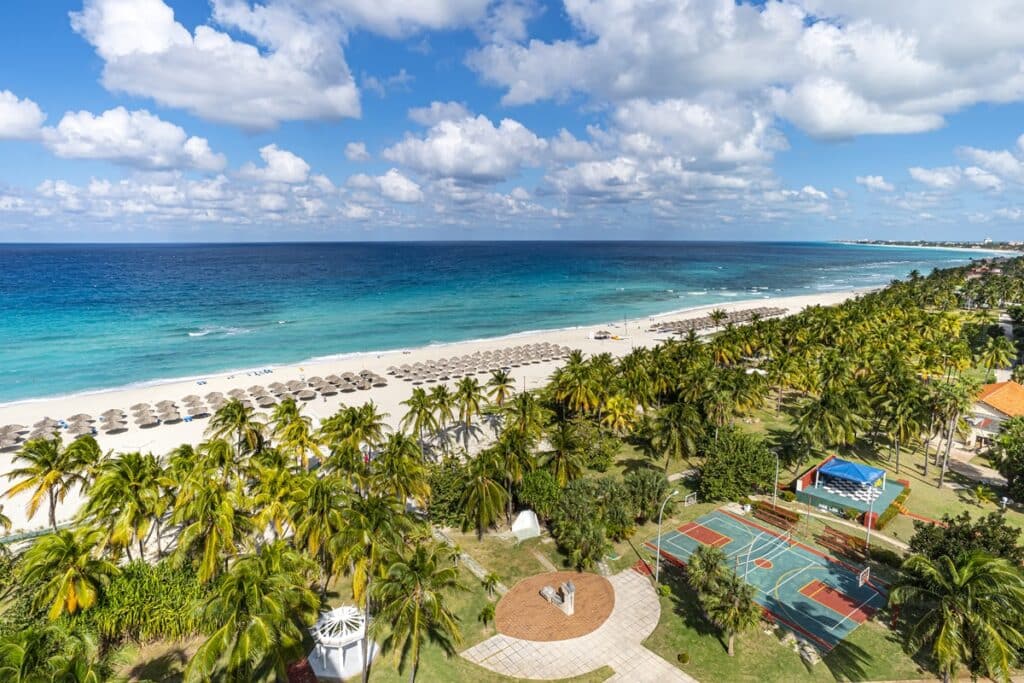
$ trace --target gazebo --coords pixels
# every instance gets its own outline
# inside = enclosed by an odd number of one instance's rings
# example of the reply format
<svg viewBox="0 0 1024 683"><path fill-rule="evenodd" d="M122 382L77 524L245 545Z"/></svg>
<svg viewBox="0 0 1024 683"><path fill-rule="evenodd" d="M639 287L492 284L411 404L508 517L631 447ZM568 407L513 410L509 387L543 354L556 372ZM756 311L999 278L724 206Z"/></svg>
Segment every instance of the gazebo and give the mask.
<svg viewBox="0 0 1024 683"><path fill-rule="evenodd" d="M905 488L907 482L887 480L887 472L883 469L831 456L819 464L814 466L794 482L798 500L841 515L848 514L851 509L864 513L870 512L879 514L886 509Z"/></svg>
<svg viewBox="0 0 1024 683"><path fill-rule="evenodd" d="M315 643L315 648L309 659L314 672L320 678L329 678L345 680L357 676L363 670L362 641L367 637L365 616L362 610L350 605L343 605L322 614L317 622L310 630ZM376 652L376 645L370 640L367 651L367 657L371 662Z"/></svg>

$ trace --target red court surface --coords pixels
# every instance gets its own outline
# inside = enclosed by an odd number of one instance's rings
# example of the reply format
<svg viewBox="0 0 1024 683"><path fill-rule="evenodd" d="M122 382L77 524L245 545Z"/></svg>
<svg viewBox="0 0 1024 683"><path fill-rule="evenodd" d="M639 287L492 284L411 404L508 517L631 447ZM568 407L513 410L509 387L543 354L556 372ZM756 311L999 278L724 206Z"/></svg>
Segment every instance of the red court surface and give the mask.
<svg viewBox="0 0 1024 683"><path fill-rule="evenodd" d="M843 616L850 619L859 624L870 618L876 610L869 606L860 604L854 599L817 579L809 582L801 588L799 592L806 597L815 601Z"/></svg>
<svg viewBox="0 0 1024 683"><path fill-rule="evenodd" d="M708 545L720 548L730 543L733 539L696 522L688 522L677 529L679 532L691 538L704 545Z"/></svg>

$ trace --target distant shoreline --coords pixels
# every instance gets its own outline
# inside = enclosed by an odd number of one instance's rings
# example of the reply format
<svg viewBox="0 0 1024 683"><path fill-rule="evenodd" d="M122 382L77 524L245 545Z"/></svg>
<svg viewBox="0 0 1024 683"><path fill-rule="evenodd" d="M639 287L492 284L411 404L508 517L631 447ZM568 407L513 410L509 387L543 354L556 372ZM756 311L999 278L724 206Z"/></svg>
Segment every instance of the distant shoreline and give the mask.
<svg viewBox="0 0 1024 683"><path fill-rule="evenodd" d="M1023 255L1024 251L1005 248L973 247L958 247L935 245L928 245L888 243L875 243L840 240L832 243L850 246L877 247L884 248L915 249L920 249L969 253L1013 255Z"/></svg>

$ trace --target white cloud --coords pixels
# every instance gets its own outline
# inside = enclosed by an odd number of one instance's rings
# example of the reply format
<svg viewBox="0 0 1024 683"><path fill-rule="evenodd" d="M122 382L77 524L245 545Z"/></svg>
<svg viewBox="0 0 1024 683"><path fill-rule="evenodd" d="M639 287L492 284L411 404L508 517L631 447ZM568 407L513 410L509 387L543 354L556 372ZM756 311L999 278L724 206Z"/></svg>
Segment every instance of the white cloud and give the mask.
<svg viewBox="0 0 1024 683"><path fill-rule="evenodd" d="M437 177L448 177L471 182L490 182L502 180L516 174L522 166L537 164L548 144L516 120L503 119L497 127L484 115L457 121L442 121L431 127L423 139L409 135L401 142L383 151L384 158L402 164L422 173Z"/></svg>
<svg viewBox="0 0 1024 683"><path fill-rule="evenodd" d="M433 101L429 106L409 109L408 115L411 120L424 126L431 126L446 120L459 120L471 117L471 114L464 104L452 101L447 102Z"/></svg>
<svg viewBox="0 0 1024 683"><path fill-rule="evenodd" d="M289 151L278 148L274 143L260 148L260 155L264 162L264 166L258 167L250 162L245 164L239 172L242 177L257 181L275 183L287 183L291 184L305 182L309 174L310 168L307 162L300 157Z"/></svg>
<svg viewBox="0 0 1024 683"><path fill-rule="evenodd" d="M489 0L312 0L311 4L319 10L332 14L350 28L363 28L392 37L399 37L424 29L448 29L471 25L483 17Z"/></svg>
<svg viewBox="0 0 1024 683"><path fill-rule="evenodd" d="M2 90L0 94L0 139L34 139L39 136L41 127L46 117L37 104L28 98L20 99L9 90Z"/></svg>
<svg viewBox="0 0 1024 683"><path fill-rule="evenodd" d="M270 212L279 212L284 210L288 205L287 198L280 194L274 193L265 193L258 196L258 204L260 209Z"/></svg>
<svg viewBox="0 0 1024 683"><path fill-rule="evenodd" d="M557 161L578 161L595 159L599 155L599 151L595 145L590 142L579 140L570 132L563 127L556 136L549 141L551 154Z"/></svg>
<svg viewBox="0 0 1024 683"><path fill-rule="evenodd" d="M412 203L421 202L424 196L419 185L402 174L396 169L392 168L383 175L377 178L381 194L390 200L402 203Z"/></svg>
<svg viewBox="0 0 1024 683"><path fill-rule="evenodd" d="M349 142L345 148L345 155L348 160L352 161L361 162L369 160L371 158L366 148L365 143L361 142Z"/></svg>
<svg viewBox="0 0 1024 683"><path fill-rule="evenodd" d="M886 181L882 175L868 175L866 176L858 176L854 179L856 183L862 185L870 190L886 192L892 192L894 189L894 185Z"/></svg>
<svg viewBox="0 0 1024 683"><path fill-rule="evenodd" d="M960 181L962 172L960 168L955 166L947 166L933 168L911 167L908 170L912 178L917 181L930 187L937 189L950 189L957 185Z"/></svg>
<svg viewBox="0 0 1024 683"><path fill-rule="evenodd" d="M965 180L980 189L998 192L1003 189L1003 180L996 175L975 166L971 166L964 169L963 173Z"/></svg>
<svg viewBox="0 0 1024 683"><path fill-rule="evenodd" d="M1024 182L1024 162L1008 150L988 150L971 147L962 147L957 151L961 156L993 174L1018 182Z"/></svg>
<svg viewBox="0 0 1024 683"><path fill-rule="evenodd" d="M102 83L110 90L151 98L163 105L184 109L207 119L257 129L270 128L285 120L354 118L360 114L359 96L340 47L340 34L329 22L310 23L282 4L256 6L225 0L214 0L215 19L223 25L254 37L255 43L244 42L204 24L196 27L194 34L175 20L173 10L161 0L86 0L81 11L72 13L72 27L94 46L104 63Z"/></svg>
<svg viewBox="0 0 1024 683"><path fill-rule="evenodd" d="M206 138L189 137L181 127L165 121L145 110L131 111L118 107L97 115L84 111L66 113L56 127L44 129L42 137L45 145L59 157L78 159L101 159L151 169L192 168L205 171L220 171L227 163L223 155L213 153Z"/></svg>
<svg viewBox="0 0 1024 683"><path fill-rule="evenodd" d="M898 2L835 0L784 0L769 3L691 2L667 0L627 3L620 0L569 0L564 7L574 34L558 40L495 41L471 54L468 63L488 81L506 89L504 103L517 105L581 92L597 104L630 100L699 99L718 92L755 103L771 93L775 111L815 136L838 138L868 133L904 133L931 130L941 125L945 115L979 102L1009 102L1024 99L1024 13L1010 0L973 3L968 13L959 0L905 0Z"/></svg>

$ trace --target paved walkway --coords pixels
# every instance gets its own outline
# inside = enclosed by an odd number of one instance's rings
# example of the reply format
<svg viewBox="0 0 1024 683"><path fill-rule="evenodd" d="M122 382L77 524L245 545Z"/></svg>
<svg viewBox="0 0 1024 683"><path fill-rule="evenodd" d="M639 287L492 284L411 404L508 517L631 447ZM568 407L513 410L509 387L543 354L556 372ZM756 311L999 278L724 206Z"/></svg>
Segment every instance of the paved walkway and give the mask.
<svg viewBox="0 0 1024 683"><path fill-rule="evenodd" d="M660 603L651 582L630 568L609 578L615 592L615 606L605 623L592 633L573 639L549 642L526 641L499 634L463 652L463 657L494 672L513 677L548 680L566 678L582 675L608 664L616 673L608 681L639 683L671 682L696 683L694 679L641 645L659 623Z"/></svg>

